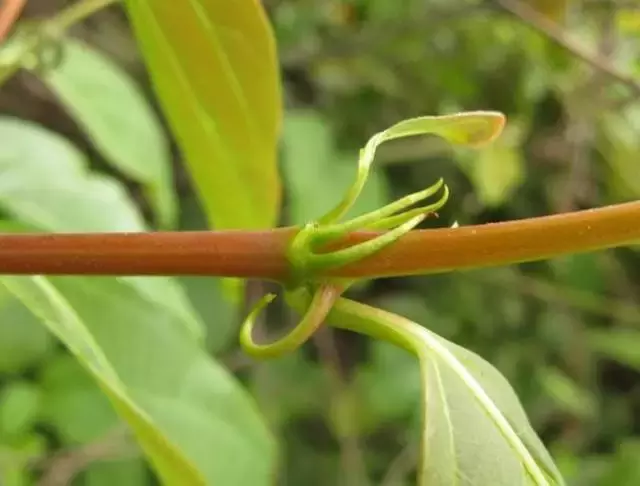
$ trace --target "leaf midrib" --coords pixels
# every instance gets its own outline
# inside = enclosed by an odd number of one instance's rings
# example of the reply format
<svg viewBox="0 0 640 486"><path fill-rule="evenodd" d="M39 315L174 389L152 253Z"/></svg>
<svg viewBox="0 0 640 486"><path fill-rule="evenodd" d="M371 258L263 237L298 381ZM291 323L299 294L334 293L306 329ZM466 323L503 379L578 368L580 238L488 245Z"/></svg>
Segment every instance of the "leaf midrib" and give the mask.
<svg viewBox="0 0 640 486"><path fill-rule="evenodd" d="M494 423L513 450L519 455L524 464L525 468L538 485L550 486L546 476L507 419L471 374L457 358L446 347L442 345L432 333L426 329L422 328L419 337L422 343L434 354L452 369L472 394Z"/></svg>
<svg viewBox="0 0 640 486"><path fill-rule="evenodd" d="M143 1L138 3L146 9L150 27L156 31L155 35L159 40L157 46L166 53L168 61L172 64L178 80L182 85L185 98L189 102L192 107L191 111L201 120L203 130L214 138L217 146L225 158L229 159L229 154L225 144L221 143L222 139L220 132L215 122L202 107L196 92L182 70L176 53L171 45L165 37L159 22L153 10L150 5ZM242 182L239 175L235 170L225 171L228 175L235 179L234 184L237 187L241 187ZM205 206L210 207L209 202ZM210 221L213 217L209 215ZM247 197L251 197L250 193Z"/></svg>

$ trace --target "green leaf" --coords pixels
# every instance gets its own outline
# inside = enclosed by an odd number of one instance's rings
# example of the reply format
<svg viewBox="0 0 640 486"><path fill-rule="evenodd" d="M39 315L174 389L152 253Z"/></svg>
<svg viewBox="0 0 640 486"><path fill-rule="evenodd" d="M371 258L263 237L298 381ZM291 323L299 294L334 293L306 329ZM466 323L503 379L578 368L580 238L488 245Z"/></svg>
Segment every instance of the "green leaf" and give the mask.
<svg viewBox="0 0 640 486"><path fill-rule="evenodd" d="M34 484L31 477L30 470L35 462L42 459L45 455L47 451L47 441L45 437L37 434L29 434L7 442L0 440L0 479L2 486L30 486ZM0 439L5 439L1 435Z"/></svg>
<svg viewBox="0 0 640 486"><path fill-rule="evenodd" d="M185 293L206 326L206 339L207 349L214 355L237 343L237 321L238 307L232 304L229 299L225 299L221 285L220 279L204 277L185 277L177 279L184 289Z"/></svg>
<svg viewBox="0 0 640 486"><path fill-rule="evenodd" d="M62 232L134 232L146 230L145 225L138 210L119 183L114 179L89 171L85 157L70 142L56 134L34 124L10 117L0 118L0 173L0 206L12 214L18 221L41 231ZM174 280L163 277L124 277L119 279L134 286L145 298L162 304L173 314L179 317L185 326L196 335L201 335L203 326L189 304L182 289Z"/></svg>
<svg viewBox="0 0 640 486"><path fill-rule="evenodd" d="M1 117L0 122L0 164L0 205L17 219L42 230L66 232L139 231L145 228L140 213L129 199L122 186L113 179L90 172L85 157L67 140L35 124L10 117Z"/></svg>
<svg viewBox="0 0 640 486"><path fill-rule="evenodd" d="M420 469L421 484L443 486L463 484L502 486L529 485L563 485L564 481L544 446L532 428L518 398L505 378L491 365L474 353L445 340L421 327L419 352L423 381L423 452Z"/></svg>
<svg viewBox="0 0 640 486"><path fill-rule="evenodd" d="M336 202L336 195L346 192L354 175L353 161L357 159L357 154L339 153L335 147L334 138L325 120L311 111L296 111L286 114L283 135L283 168L288 190L288 216L291 224L303 224L313 220L319 215L327 212ZM388 203L389 197L387 183L382 173L375 172L370 175L366 185L359 197L347 214L363 214L374 210Z"/></svg>
<svg viewBox="0 0 640 486"><path fill-rule="evenodd" d="M416 323L391 313L341 298L335 304L325 320L331 325L388 341L416 354L419 359L422 383L422 427L420 431L422 443L418 477L420 486L453 486L463 484L482 486L530 486L535 485L558 486L566 484L543 444L534 431L515 393L505 378L492 366L477 355L446 340ZM305 309L312 298L312 293L298 292L287 300L296 310Z"/></svg>
<svg viewBox="0 0 640 486"><path fill-rule="evenodd" d="M637 176L637 154L640 149L640 143L637 136L637 131L640 126L640 111L635 108L624 113L607 114L601 117L597 142L598 149L604 157L609 167L609 180L619 198L637 198L640 194L640 181Z"/></svg>
<svg viewBox="0 0 640 486"><path fill-rule="evenodd" d="M280 185L276 163L276 150L281 118L281 99L275 43L262 6L254 0L238 0L231 2L216 0L192 0L188 2L176 2L172 0L128 0L124 3L148 67L153 84L184 156L211 226L219 228L255 228L272 227L276 224L280 200Z"/></svg>
<svg viewBox="0 0 640 486"><path fill-rule="evenodd" d="M306 359L302 352L298 351L274 360L269 360L254 369L248 386L251 393L256 399L260 407L261 412L273 427L281 429L298 420L322 414L329 399L326 391L328 386L326 374L318 364Z"/></svg>
<svg viewBox="0 0 640 486"><path fill-rule="evenodd" d="M451 115L418 117L404 120L373 136L359 153L357 176L342 201L334 208L321 218L321 222L333 222L343 216L351 207L357 199L365 184L378 147L384 142L405 137L424 135L433 135L441 137L450 143L473 147L477 147L493 141L502 131L505 121L504 115L498 112L480 111L476 112L464 112Z"/></svg>
<svg viewBox="0 0 640 486"><path fill-rule="evenodd" d="M43 361L51 351L55 343L51 335L39 322L27 308L9 294L5 290L0 288L0 375L4 373L16 373L37 365Z"/></svg>
<svg viewBox="0 0 640 486"><path fill-rule="evenodd" d="M615 16L618 29L624 34L638 36L640 31L640 11L631 7L626 9L622 8L616 9Z"/></svg>
<svg viewBox="0 0 640 486"><path fill-rule="evenodd" d="M105 56L85 43L67 38L62 44L62 63L55 69L46 71L42 76L43 80L51 88L109 162L137 182L143 184L156 210L160 224L165 227L173 225L176 215L176 203L172 180L171 156L168 143L157 118L141 91L129 74Z"/></svg>
<svg viewBox="0 0 640 486"><path fill-rule="evenodd" d="M626 366L640 371L640 331L629 329L615 329L613 330L589 330L588 335L589 343L592 350L602 356L617 361Z"/></svg>
<svg viewBox="0 0 640 486"><path fill-rule="evenodd" d="M145 464L139 459L136 458L132 459L119 459L93 463L84 471L84 486L111 486L115 485L122 486L138 486L148 484L147 474Z"/></svg>
<svg viewBox="0 0 640 486"><path fill-rule="evenodd" d="M369 363L358 370L354 384L358 389L363 400L362 404L363 410L358 414L365 427L374 430L382 425L411 418L415 415L415 411L420 402L420 369L415 357L406 351L383 341L371 342L371 355Z"/></svg>
<svg viewBox="0 0 640 486"><path fill-rule="evenodd" d="M507 201L524 181L524 170L525 162L521 147L521 138L523 131L518 129L516 124L510 123L505 130L503 136L487 147L472 156L467 170L473 182L480 201L485 205L489 207L499 206Z"/></svg>
<svg viewBox="0 0 640 486"><path fill-rule="evenodd" d="M119 414L131 427L141 447L166 485L269 485L274 471L274 444L252 401L235 380L207 356L196 341L176 327L173 316L162 307L143 299L128 285L124 285L113 279L91 278L2 277L0 281L42 319L89 371Z"/></svg>
<svg viewBox="0 0 640 486"><path fill-rule="evenodd" d="M540 371L540 380L542 388L557 404L561 409L573 414L577 417L584 420L594 419L598 413L598 405L596 400L592 393L583 388L563 372L554 368L549 367Z"/></svg>
<svg viewBox="0 0 640 486"><path fill-rule="evenodd" d="M53 427L63 444L70 446L89 443L105 436L119 423L118 418L108 399L93 380L91 376L74 357L67 354L62 354L49 361L41 376L41 381L43 388L43 399L42 416L49 426Z"/></svg>
<svg viewBox="0 0 640 486"><path fill-rule="evenodd" d="M0 437L17 436L27 433L34 424L38 418L42 399L42 395L40 389L34 384L24 381L15 381L10 383L3 387L0 396Z"/></svg>
<svg viewBox="0 0 640 486"><path fill-rule="evenodd" d="M182 277L178 279L193 307L201 318L206 327L206 337L207 349L215 355L230 346L237 344L238 311L242 310L229 299L225 298L221 284L221 279L213 277L200 277ZM181 206L179 231L198 231L206 228L206 220L195 195L192 194L181 199Z"/></svg>
<svg viewBox="0 0 640 486"><path fill-rule="evenodd" d="M506 119L501 113L489 111L479 111L477 112L463 112L451 115L431 116L425 116L404 120L381 132L378 138L368 144L372 152L382 142L409 136L428 135L436 135L445 139L453 144L466 145L471 147L484 145L492 141L501 134Z"/></svg>
<svg viewBox="0 0 640 486"><path fill-rule="evenodd" d="M640 483L640 463L637 458L640 456L640 441L632 438L617 444L615 453L607 463L608 469L602 476L597 483L598 486L608 486L612 485L619 486L634 486Z"/></svg>

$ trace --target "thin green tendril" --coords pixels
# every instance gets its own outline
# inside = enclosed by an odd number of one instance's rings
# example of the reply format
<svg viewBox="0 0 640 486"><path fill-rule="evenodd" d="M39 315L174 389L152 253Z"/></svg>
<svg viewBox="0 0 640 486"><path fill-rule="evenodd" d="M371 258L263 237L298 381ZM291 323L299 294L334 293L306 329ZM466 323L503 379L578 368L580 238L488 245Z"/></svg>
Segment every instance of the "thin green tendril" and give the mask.
<svg viewBox="0 0 640 486"><path fill-rule="evenodd" d="M344 223L323 225L319 223L310 223L298 232L290 245L289 257L292 265L299 275L299 279L293 279L299 284L305 280L309 280L315 274L372 256L396 241L414 228L430 214L442 207L450 194L442 179L435 184L426 189L402 198L380 209L353 219ZM273 358L295 350L306 342L319 327L337 299L352 282L348 281L330 281L317 286L309 306L300 322L285 336L271 343L259 344L253 339L253 331L258 314L276 298L274 294L265 295L254 307L243 323L240 335L240 343L247 354L259 358ZM365 227L390 229L384 234L365 242L332 252L314 253L318 246L344 236L351 231ZM440 188L444 188L443 196L433 204L403 212L402 211L436 193ZM299 290L307 290L301 286Z"/></svg>
<svg viewBox="0 0 640 486"><path fill-rule="evenodd" d="M274 358L293 351L304 344L320 326L338 298L344 290L344 286L328 284L319 286L315 292L303 317L293 329L283 337L273 342L266 344L259 344L253 338L253 331L258 314L270 303L276 298L275 294L267 294L256 304L243 323L240 334L240 343L246 353L257 358Z"/></svg>
<svg viewBox="0 0 640 486"><path fill-rule="evenodd" d="M292 239L287 252L291 270L288 288L297 290L285 292L288 301L294 302L298 293L311 292L312 297L301 321L285 336L270 344L258 344L253 339L253 328L258 314L276 297L272 293L263 297L249 314L241 328L240 341L246 353L258 357L275 357L294 350L306 342L322 323L340 296L352 282L338 279L327 279L322 272L367 258L387 247L412 230L430 214L434 214L447 203L450 191L441 179L430 187L402 198L379 209L342 223L337 222L351 207L364 187L378 146L386 141L409 136L430 134L442 137L452 143L473 146L490 141L500 132L504 123L504 115L493 112L472 112L446 116L424 117L405 120L372 137L360 152L356 178L343 199L335 208L316 221L306 224ZM388 230L383 234L367 241L333 251L322 251L322 246L338 242L350 232L360 229ZM435 203L412 209L408 208L437 193L442 188L444 193Z"/></svg>

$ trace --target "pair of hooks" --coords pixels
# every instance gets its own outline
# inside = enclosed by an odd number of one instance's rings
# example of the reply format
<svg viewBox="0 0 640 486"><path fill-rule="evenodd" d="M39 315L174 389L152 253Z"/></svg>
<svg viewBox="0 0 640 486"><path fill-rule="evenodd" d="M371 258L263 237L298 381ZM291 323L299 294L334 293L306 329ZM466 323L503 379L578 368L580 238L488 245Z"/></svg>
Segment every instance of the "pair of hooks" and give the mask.
<svg viewBox="0 0 640 486"><path fill-rule="evenodd" d="M449 196L448 188L441 178L437 183L424 190L406 196L382 208L346 222L333 224L311 223L302 228L293 239L290 245L288 256L291 263L295 282L303 282L325 271L369 257L385 248L413 229L428 216L437 212L446 202ZM341 280L320 279L320 283L313 286L313 294L311 302L299 323L285 336L269 344L259 344L253 338L253 331L258 314L276 298L275 294L267 294L256 304L243 323L240 335L240 341L245 353L260 358L274 358L295 350L304 344L322 324L336 302L352 282ZM318 252L321 246L339 239L348 233L358 229L389 229L385 233L370 240L352 246L348 248L326 253ZM409 207L435 194L443 188L443 196L432 204L409 210Z"/></svg>

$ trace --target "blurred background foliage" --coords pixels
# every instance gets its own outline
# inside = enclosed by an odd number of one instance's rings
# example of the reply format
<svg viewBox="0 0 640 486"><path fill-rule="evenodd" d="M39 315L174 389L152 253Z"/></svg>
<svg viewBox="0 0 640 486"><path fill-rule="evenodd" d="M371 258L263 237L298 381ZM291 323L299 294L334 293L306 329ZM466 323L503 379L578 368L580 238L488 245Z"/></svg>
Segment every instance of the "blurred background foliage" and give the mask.
<svg viewBox="0 0 640 486"><path fill-rule="evenodd" d="M280 158L285 195L281 224L299 224L320 215L338 200L354 174L357 151L371 135L406 117L480 109L504 111L509 121L503 137L482 152L455 151L436 139L424 138L390 143L380 149L375 172L353 212L368 211L444 177L454 195L442 214L424 226L488 223L593 207L640 198L640 7L635 1L463 0L264 0L277 36L286 103ZM640 256L635 247L504 268L369 282L352 289L353 297L408 317L487 358L515 388L536 428L572 486L640 485ZM72 30L62 65L35 74L20 72L0 89L0 204L4 225L51 231L135 231L153 228L184 230L206 228L206 222L159 111L125 17L119 8L108 8ZM271 362L253 363L238 350L236 332L245 307L229 301L213 278L122 280L147 300L164 306L190 326L206 325L208 350L249 387L281 444L282 462L278 485L412 485L419 386L417 363L401 350L348 333L326 329L298 353ZM156 481L98 387L27 309L4 291L0 294L0 486L147 485ZM103 319L121 320L119 297L100 279L74 284L96 292L78 292L77 299L101 297ZM49 16L70 2L59 0L29 0L23 18ZM279 328L295 318L280 307L267 314L263 325ZM251 283L246 292L249 302L262 292L262 283ZM130 298L131 314L143 319L145 307Z"/></svg>

